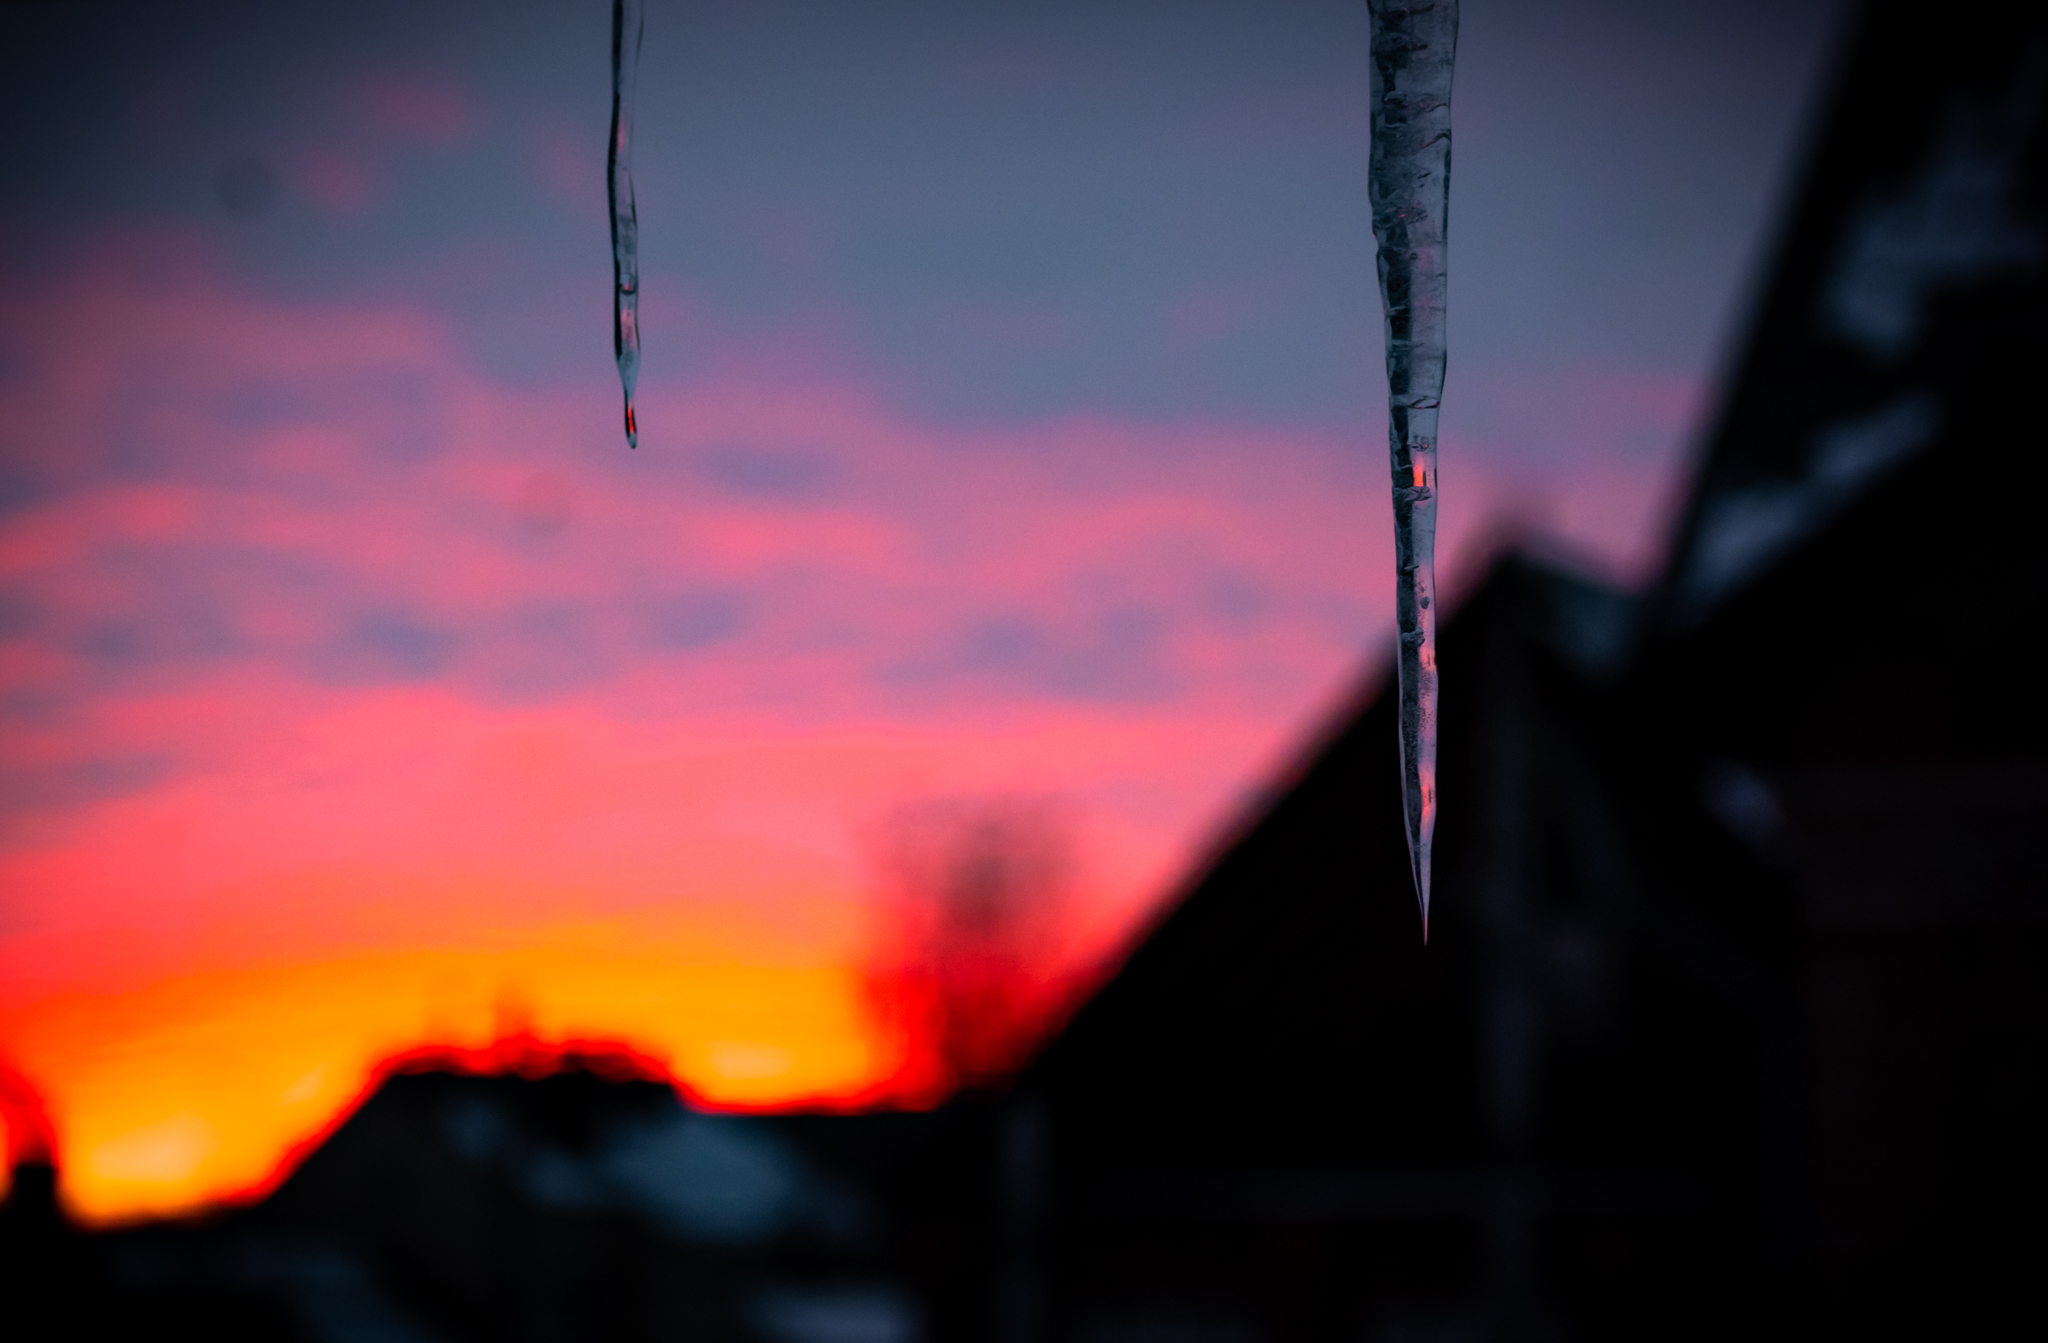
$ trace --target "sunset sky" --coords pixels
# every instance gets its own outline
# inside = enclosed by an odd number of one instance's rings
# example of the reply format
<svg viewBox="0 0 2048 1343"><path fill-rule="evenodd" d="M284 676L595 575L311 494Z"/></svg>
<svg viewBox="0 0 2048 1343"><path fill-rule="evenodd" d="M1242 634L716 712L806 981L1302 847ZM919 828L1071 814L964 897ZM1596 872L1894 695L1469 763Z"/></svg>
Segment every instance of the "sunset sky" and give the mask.
<svg viewBox="0 0 2048 1343"><path fill-rule="evenodd" d="M648 3L636 158L643 252L641 449L619 434L604 196L608 3L11 4L0 9L0 1103L18 1152L41 1106L74 1211L98 1221L180 1210L257 1189L360 1095L380 1060L428 1045L481 1050L500 1037L618 1042L660 1062L700 1101L744 1106L929 1102L871 987L906 827L1023 806L1056 827L1067 862L1038 955L1045 985L1086 976L1136 931L1307 737L1385 658L1392 594L1379 329L1367 199L1364 3ZM1830 4L1465 1L1456 85L1441 580L1454 595L1497 537L1538 532L1620 582L1646 573L1820 94L1840 16Z"/></svg>

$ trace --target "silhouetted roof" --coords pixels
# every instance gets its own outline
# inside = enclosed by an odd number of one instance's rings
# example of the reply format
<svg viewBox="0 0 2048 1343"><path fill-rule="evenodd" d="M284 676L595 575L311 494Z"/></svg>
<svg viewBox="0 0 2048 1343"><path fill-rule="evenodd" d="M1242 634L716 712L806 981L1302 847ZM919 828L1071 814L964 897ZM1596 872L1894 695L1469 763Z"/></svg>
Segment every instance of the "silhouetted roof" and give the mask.
<svg viewBox="0 0 2048 1343"><path fill-rule="evenodd" d="M1970 526L1979 487L1994 489L2034 454L2033 441L1994 437L2016 391L2039 376L2018 350L2039 340L2040 286L2048 271L2048 195L2044 195L2044 111L2048 111L2048 15L2037 5L1982 5L1942 16L1914 4L1874 4L1853 45L1730 391L1714 430L1675 544L1660 605L1665 624L1689 629L1831 525L1856 500L1942 444L1961 444L1948 487L1929 496L1917 533L1925 539Z"/></svg>

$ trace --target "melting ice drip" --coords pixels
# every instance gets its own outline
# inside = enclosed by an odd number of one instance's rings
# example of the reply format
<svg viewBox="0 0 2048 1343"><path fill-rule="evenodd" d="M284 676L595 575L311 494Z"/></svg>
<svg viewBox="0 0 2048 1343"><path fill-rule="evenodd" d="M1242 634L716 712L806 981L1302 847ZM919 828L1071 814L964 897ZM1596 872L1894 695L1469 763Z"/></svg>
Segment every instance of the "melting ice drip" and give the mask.
<svg viewBox="0 0 2048 1343"><path fill-rule="evenodd" d="M615 357L624 393L624 424L629 447L637 449L637 427L634 399L640 355L637 316L638 291L637 218L631 170L635 86L643 23L641 0L613 0L612 67L613 102L608 165L608 190L615 287Z"/></svg>
<svg viewBox="0 0 2048 1343"><path fill-rule="evenodd" d="M1437 425L1445 369L1446 225L1451 140L1450 101L1458 16L1456 0L1372 0L1370 195L1385 326L1397 579L1399 729L1406 831L1426 942L1428 930L1431 849L1436 812L1437 692L1433 561L1436 523Z"/></svg>

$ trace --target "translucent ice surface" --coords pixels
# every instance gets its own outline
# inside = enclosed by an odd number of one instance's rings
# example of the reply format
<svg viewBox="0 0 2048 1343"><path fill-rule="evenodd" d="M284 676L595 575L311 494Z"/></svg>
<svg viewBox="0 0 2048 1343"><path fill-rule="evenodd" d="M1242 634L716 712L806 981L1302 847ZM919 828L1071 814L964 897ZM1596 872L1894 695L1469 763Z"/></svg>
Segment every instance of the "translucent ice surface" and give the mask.
<svg viewBox="0 0 2048 1343"><path fill-rule="evenodd" d="M1433 564L1436 518L1438 416L1445 369L1446 225L1451 142L1450 101L1458 16L1456 0L1372 0L1370 193L1384 313L1397 571L1399 729L1406 833L1426 941L1428 928L1431 848L1436 814L1437 695Z"/></svg>
<svg viewBox="0 0 2048 1343"><path fill-rule="evenodd" d="M613 107L608 162L608 189L615 284L615 356L624 394L624 424L629 447L637 448L637 426L634 400L640 353L637 319L638 286L637 219L631 168L635 89L643 23L642 0L614 0L612 36Z"/></svg>

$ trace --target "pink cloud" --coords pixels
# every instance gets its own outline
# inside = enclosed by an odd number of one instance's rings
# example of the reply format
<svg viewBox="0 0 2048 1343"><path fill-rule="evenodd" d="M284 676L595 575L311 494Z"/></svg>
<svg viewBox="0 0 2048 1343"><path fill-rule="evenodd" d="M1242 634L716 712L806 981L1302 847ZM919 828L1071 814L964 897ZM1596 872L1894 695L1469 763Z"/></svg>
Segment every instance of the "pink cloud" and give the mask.
<svg viewBox="0 0 2048 1343"><path fill-rule="evenodd" d="M1210 288L1190 293L1173 303L1166 313L1166 328L1174 340L1193 346L1213 343L1270 320L1285 310L1289 296L1267 282Z"/></svg>
<svg viewBox="0 0 2048 1343"><path fill-rule="evenodd" d="M343 100L354 120L370 132L398 141L438 149L454 148L468 140L476 130L477 114L473 98L457 79L447 72L426 70L368 72L354 80L344 91Z"/></svg>
<svg viewBox="0 0 2048 1343"><path fill-rule="evenodd" d="M533 390L489 384L430 316L398 309L290 307L232 292L194 252L138 268L115 241L109 254L21 298L0 333L33 370L0 409L47 493L0 524L0 584L25 615L0 650L0 694L38 710L4 719L6 758L25 782L0 843L15 965L30 976L48 942L139 929L175 948L204 928L261 924L292 943L449 925L429 909L387 925L348 909L387 909L393 892L456 890L500 920L672 901L750 905L787 941L803 942L807 908L863 907L875 880L861 837L889 810L924 798L1057 797L1079 819L1084 880L1065 954L1095 956L1140 918L1242 787L1347 678L1375 614L1373 473L1318 437L1206 424L1151 426L1083 419L962 432L901 420L853 384L779 385L749 376L647 392L651 442L630 457L614 442L610 386ZM75 317L91 303L124 312L109 330ZM389 436L419 431L426 449L393 455ZM402 374L407 411L378 390Z"/></svg>
<svg viewBox="0 0 2048 1343"><path fill-rule="evenodd" d="M324 213L343 216L361 213L376 201L382 190L383 175L378 164L365 154L340 147L326 146L302 149L291 156L290 177L309 200Z"/></svg>
<svg viewBox="0 0 2048 1343"><path fill-rule="evenodd" d="M646 387L642 451L617 443L611 385L509 386L483 377L433 315L400 307L280 304L229 288L198 249L129 237L8 303L0 339L27 374L0 389L0 419L38 489L1 523L0 745L17 799L0 816L0 888L10 892L0 965L22 993L121 945L117 978L167 973L188 957L314 956L339 946L433 943L566 919L694 909L734 956L861 957L878 876L871 836L897 809L943 799L1042 797L1075 819L1078 878L1058 954L1081 968L1129 935L1249 793L1376 656L1388 622L1390 545L1378 435L1080 416L961 430L905 419L850 379L788 381L765 344L701 383ZM1461 582L1457 558L1528 493L1497 452L1446 447L1445 586ZM1567 528L1607 543L1643 514L1647 476L1596 466L1562 493ZM1599 394L1649 420L1670 413L1675 393L1624 381Z"/></svg>
<svg viewBox="0 0 2048 1343"><path fill-rule="evenodd" d="M529 167L535 182L549 199L588 224L603 224L606 218L605 199L605 169L601 144L594 153L587 135L577 135L562 127L547 127L535 133L529 143Z"/></svg>

